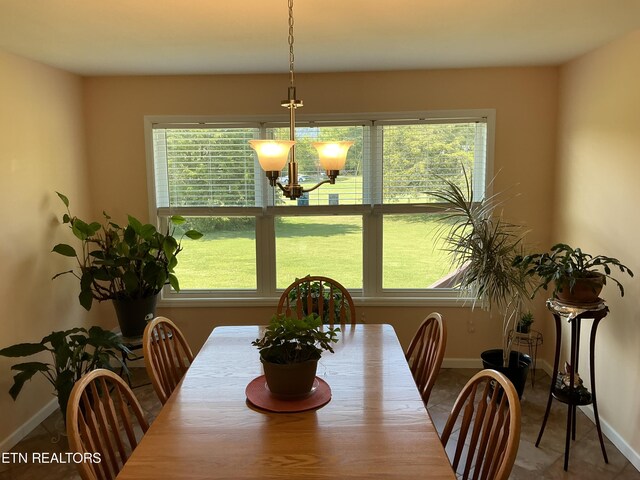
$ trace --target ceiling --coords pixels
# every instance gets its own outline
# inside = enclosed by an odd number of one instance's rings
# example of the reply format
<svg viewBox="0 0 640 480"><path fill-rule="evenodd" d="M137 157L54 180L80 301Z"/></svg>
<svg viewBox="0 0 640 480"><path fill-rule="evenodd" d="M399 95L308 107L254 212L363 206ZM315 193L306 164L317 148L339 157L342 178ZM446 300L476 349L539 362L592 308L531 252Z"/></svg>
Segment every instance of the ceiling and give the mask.
<svg viewBox="0 0 640 480"><path fill-rule="evenodd" d="M590 51L640 26L640 0L296 0L294 6L295 28L295 72L360 71L507 66L557 65ZM0 49L82 75L271 73L288 71L287 18L287 0L0 0Z"/></svg>

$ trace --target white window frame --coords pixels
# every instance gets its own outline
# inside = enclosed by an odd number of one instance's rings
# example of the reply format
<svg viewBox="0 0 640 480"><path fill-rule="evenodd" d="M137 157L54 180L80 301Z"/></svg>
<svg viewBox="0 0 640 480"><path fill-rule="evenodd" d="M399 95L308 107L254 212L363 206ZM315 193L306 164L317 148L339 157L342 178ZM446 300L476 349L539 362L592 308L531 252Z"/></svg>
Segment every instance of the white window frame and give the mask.
<svg viewBox="0 0 640 480"><path fill-rule="evenodd" d="M382 289L382 214L433 213L439 211L438 204L405 204L383 205L380 198L368 199L371 203L359 205L319 206L273 206L269 186L265 175L260 175L263 207L207 207L157 208L153 139L153 125L191 127L197 128L205 124L224 126L287 125L288 116L162 116L152 115L144 117L149 215L150 221L165 228L168 216L178 214L185 216L209 215L214 216L251 216L256 218L256 260L257 290L199 290L175 292L166 286L162 293L161 306L273 306L284 290L275 288L276 268L274 218L278 216L351 215L363 215L363 288L350 290L356 304L375 306L395 305L436 306L460 306L461 297L459 289ZM480 120L486 122L486 160L484 176L474 172L474 179L482 178L485 189L473 188L490 195L495 143L495 109L474 109L470 110L454 110L334 115L298 115L297 125L320 123L332 126L357 122L380 125L415 123L441 123L446 120L453 122L468 122ZM369 182L377 181L377 176L381 175L381 162L375 150L376 138L370 139L372 164L363 170ZM376 130L372 127L373 138ZM368 194L365 189L365 201Z"/></svg>

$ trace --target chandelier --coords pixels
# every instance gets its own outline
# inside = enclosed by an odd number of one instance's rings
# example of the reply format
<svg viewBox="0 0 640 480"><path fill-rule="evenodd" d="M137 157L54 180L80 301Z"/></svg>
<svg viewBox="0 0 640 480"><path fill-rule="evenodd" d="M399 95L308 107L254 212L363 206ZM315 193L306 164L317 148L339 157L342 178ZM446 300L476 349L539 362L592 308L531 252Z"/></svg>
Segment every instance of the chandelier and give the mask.
<svg viewBox="0 0 640 480"><path fill-rule="evenodd" d="M344 167L348 150L353 143L349 141L327 142L313 142L312 144L317 150L321 167L326 171L327 179L310 188L303 188L298 182L298 164L295 158L295 111L303 106L303 100L296 98L296 91L294 73L294 37L293 0L288 0L289 26L288 42L289 46L289 83L287 99L282 101L281 105L289 110L289 120L290 140L250 140L249 144L256 152L261 167L265 172L271 186L280 188L284 196L292 200L299 198L304 194L314 190L326 183L334 184L340 170ZM281 171L287 163L288 159L288 177L286 185L282 185L278 180Z"/></svg>

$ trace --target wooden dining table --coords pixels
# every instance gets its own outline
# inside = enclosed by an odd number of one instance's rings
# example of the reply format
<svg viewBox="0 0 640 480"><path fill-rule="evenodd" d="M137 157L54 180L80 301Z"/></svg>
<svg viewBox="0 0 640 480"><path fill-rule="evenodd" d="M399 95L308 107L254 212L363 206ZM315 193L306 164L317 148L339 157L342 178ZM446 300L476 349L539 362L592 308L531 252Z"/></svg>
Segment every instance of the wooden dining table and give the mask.
<svg viewBox="0 0 640 480"><path fill-rule="evenodd" d="M415 385L396 334L390 325L358 324L353 326L343 326L333 354L325 352L318 365L317 376L329 384L333 396L327 404L315 410L293 413L272 413L260 409L247 402L245 391L248 384L263 373L257 349L250 343L262 335L263 326L224 326L215 328L181 382L150 427L118 476L120 480L169 479L440 479L456 479L435 429Z"/></svg>

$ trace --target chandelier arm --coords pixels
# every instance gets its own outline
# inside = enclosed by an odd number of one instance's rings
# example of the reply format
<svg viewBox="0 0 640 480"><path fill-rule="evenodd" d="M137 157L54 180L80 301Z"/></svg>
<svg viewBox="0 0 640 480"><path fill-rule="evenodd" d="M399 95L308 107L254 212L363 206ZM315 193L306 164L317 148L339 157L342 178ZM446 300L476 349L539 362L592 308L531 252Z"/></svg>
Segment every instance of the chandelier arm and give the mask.
<svg viewBox="0 0 640 480"><path fill-rule="evenodd" d="M307 189L303 188L302 191L303 193L307 193L312 191L318 188L322 185L329 183L336 183L331 180L330 178L319 183L312 187Z"/></svg>

